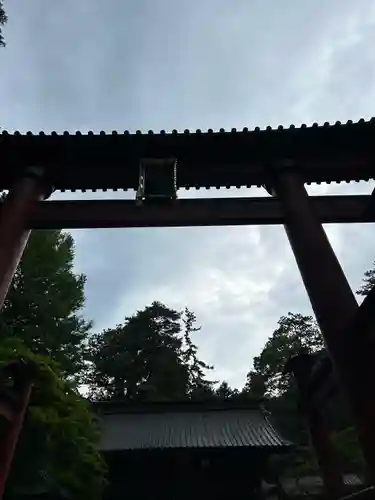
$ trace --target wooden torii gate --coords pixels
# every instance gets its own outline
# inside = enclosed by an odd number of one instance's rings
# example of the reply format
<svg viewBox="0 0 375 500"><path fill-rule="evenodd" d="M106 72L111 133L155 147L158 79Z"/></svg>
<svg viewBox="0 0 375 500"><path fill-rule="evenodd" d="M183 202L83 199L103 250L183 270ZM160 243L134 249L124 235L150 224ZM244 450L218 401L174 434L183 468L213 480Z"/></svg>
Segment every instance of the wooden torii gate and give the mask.
<svg viewBox="0 0 375 500"><path fill-rule="evenodd" d="M322 223L339 222L375 222L374 196L331 196L309 197L304 185L314 183L369 180L375 178L375 120L357 122L315 125L311 127L267 129L195 132L150 133L72 134L1 134L0 139L0 190L10 191L0 210L0 307L4 302L11 280L26 244L31 229L101 227L201 226L217 225L283 224L333 364L350 403L359 438L372 480L375 484L375 400L373 388L375 377L374 322L375 314L375 294L371 293L359 308L357 302L323 228ZM2 494L31 391L31 379L23 386L19 408L9 420L8 434L0 446L0 499ZM272 196L259 198L176 199L175 188L241 187L264 186ZM130 189L137 191L137 200L65 201L47 201L51 191L119 190ZM316 451L332 498L340 495L340 485L328 465L333 455L317 418L316 431L320 438Z"/></svg>

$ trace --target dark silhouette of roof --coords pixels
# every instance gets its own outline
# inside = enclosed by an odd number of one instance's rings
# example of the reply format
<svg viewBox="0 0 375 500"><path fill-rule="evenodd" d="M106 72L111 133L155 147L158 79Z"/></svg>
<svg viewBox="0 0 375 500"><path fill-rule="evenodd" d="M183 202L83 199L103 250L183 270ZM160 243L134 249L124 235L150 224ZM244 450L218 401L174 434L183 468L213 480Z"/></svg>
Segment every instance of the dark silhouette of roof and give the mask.
<svg viewBox="0 0 375 500"><path fill-rule="evenodd" d="M46 167L51 184L58 190L137 189L140 158L173 158L177 160L177 188L200 187L233 187L265 185L269 178L269 168L287 164L295 165L305 183L354 180L366 180L374 178L374 159L373 138L375 134L375 120L329 124L285 128L281 126L275 129L268 127L264 130L257 128L251 131L245 128L241 131L220 129L217 133L212 130L191 132L187 130L179 133L175 130L168 134L164 131L143 133L139 131L133 134L126 131L122 134L115 131L109 134L102 131L98 134L77 132L72 134L65 132L60 135L53 131L50 135L43 132L34 135L30 132L9 134L5 130L0 136L0 161L4 167L1 178L0 190L8 189L23 169L30 166Z"/></svg>
<svg viewBox="0 0 375 500"><path fill-rule="evenodd" d="M191 403L173 404L151 404L140 407L108 404L96 404L102 434L100 449L104 451L180 448L222 448L237 447L260 448L286 448L291 444L283 439L274 428L265 412L253 405L218 404L212 405Z"/></svg>

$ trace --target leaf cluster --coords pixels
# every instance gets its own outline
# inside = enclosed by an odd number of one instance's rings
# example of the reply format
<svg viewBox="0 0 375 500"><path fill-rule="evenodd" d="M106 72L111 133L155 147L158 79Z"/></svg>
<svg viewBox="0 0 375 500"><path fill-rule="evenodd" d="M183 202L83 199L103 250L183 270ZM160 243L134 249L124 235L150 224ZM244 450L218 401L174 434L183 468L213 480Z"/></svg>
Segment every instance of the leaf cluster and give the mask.
<svg viewBox="0 0 375 500"><path fill-rule="evenodd" d="M72 383L62 379L58 366L54 362L43 355L33 353L20 339L1 340L0 353L0 369L10 363L21 359L25 362L34 366L33 389L28 411L7 486L8 498L18 498L25 494L55 490L66 491L73 497L88 498L99 498L104 485L104 475L105 467L97 448L99 434L94 422L88 403L81 397Z"/></svg>

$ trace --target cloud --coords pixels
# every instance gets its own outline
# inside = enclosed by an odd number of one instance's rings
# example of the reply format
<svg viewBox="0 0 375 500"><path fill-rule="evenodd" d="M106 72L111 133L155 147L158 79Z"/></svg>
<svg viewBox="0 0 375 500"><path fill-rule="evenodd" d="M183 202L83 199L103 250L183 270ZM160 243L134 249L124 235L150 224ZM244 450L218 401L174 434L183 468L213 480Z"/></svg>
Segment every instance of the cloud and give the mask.
<svg viewBox="0 0 375 500"><path fill-rule="evenodd" d="M5 31L8 47L1 51L2 60L0 86L2 113L1 127L11 130L129 130L246 127L368 118L373 114L374 102L374 40L375 6L370 0L318 0L314 2L257 0L207 0L203 1L143 0L132 2L88 0L56 2L14 0L8 4L9 23ZM128 314L156 299L179 308L187 305L196 312L202 331L195 336L203 357L216 366L215 376L240 387L253 359L276 326L278 318L290 310L310 313L311 309L282 227L97 230L74 231L77 248L76 269L88 275L86 316L94 319L97 329L116 324ZM372 226L327 226L327 231L352 285L358 287L363 272L373 261ZM372 184L311 186L310 193L370 192ZM259 190L234 192L188 192L182 196L254 195Z"/></svg>

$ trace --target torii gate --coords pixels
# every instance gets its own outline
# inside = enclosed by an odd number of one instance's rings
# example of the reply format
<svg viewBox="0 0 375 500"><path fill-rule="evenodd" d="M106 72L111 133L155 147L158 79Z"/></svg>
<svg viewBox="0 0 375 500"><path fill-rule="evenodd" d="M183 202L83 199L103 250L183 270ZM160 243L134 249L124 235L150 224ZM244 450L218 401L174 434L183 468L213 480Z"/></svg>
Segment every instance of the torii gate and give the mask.
<svg viewBox="0 0 375 500"><path fill-rule="evenodd" d="M375 313L375 291L371 292L363 304L359 307L321 223L375 222L374 196L327 196L309 197L303 185L313 183L369 180L375 178L375 119L366 121L319 125L259 130L190 132L148 133L76 134L8 134L4 132L0 137L0 190L10 190L0 210L0 307L3 302L31 230L36 228L130 227L283 224L285 228L315 314L337 373L351 406L360 442L372 479L375 484L375 400L373 389L375 378L375 354L373 337ZM176 199L176 188L242 187L264 186L273 197L219 199ZM0 475L0 499L30 396L31 381L23 387L20 409L10 419L9 432L1 446ZM52 191L118 190L131 189L137 191L137 200L67 201L46 201ZM316 431L321 441L316 450L331 497L340 496L340 478L332 462L334 454L326 435L315 419Z"/></svg>

